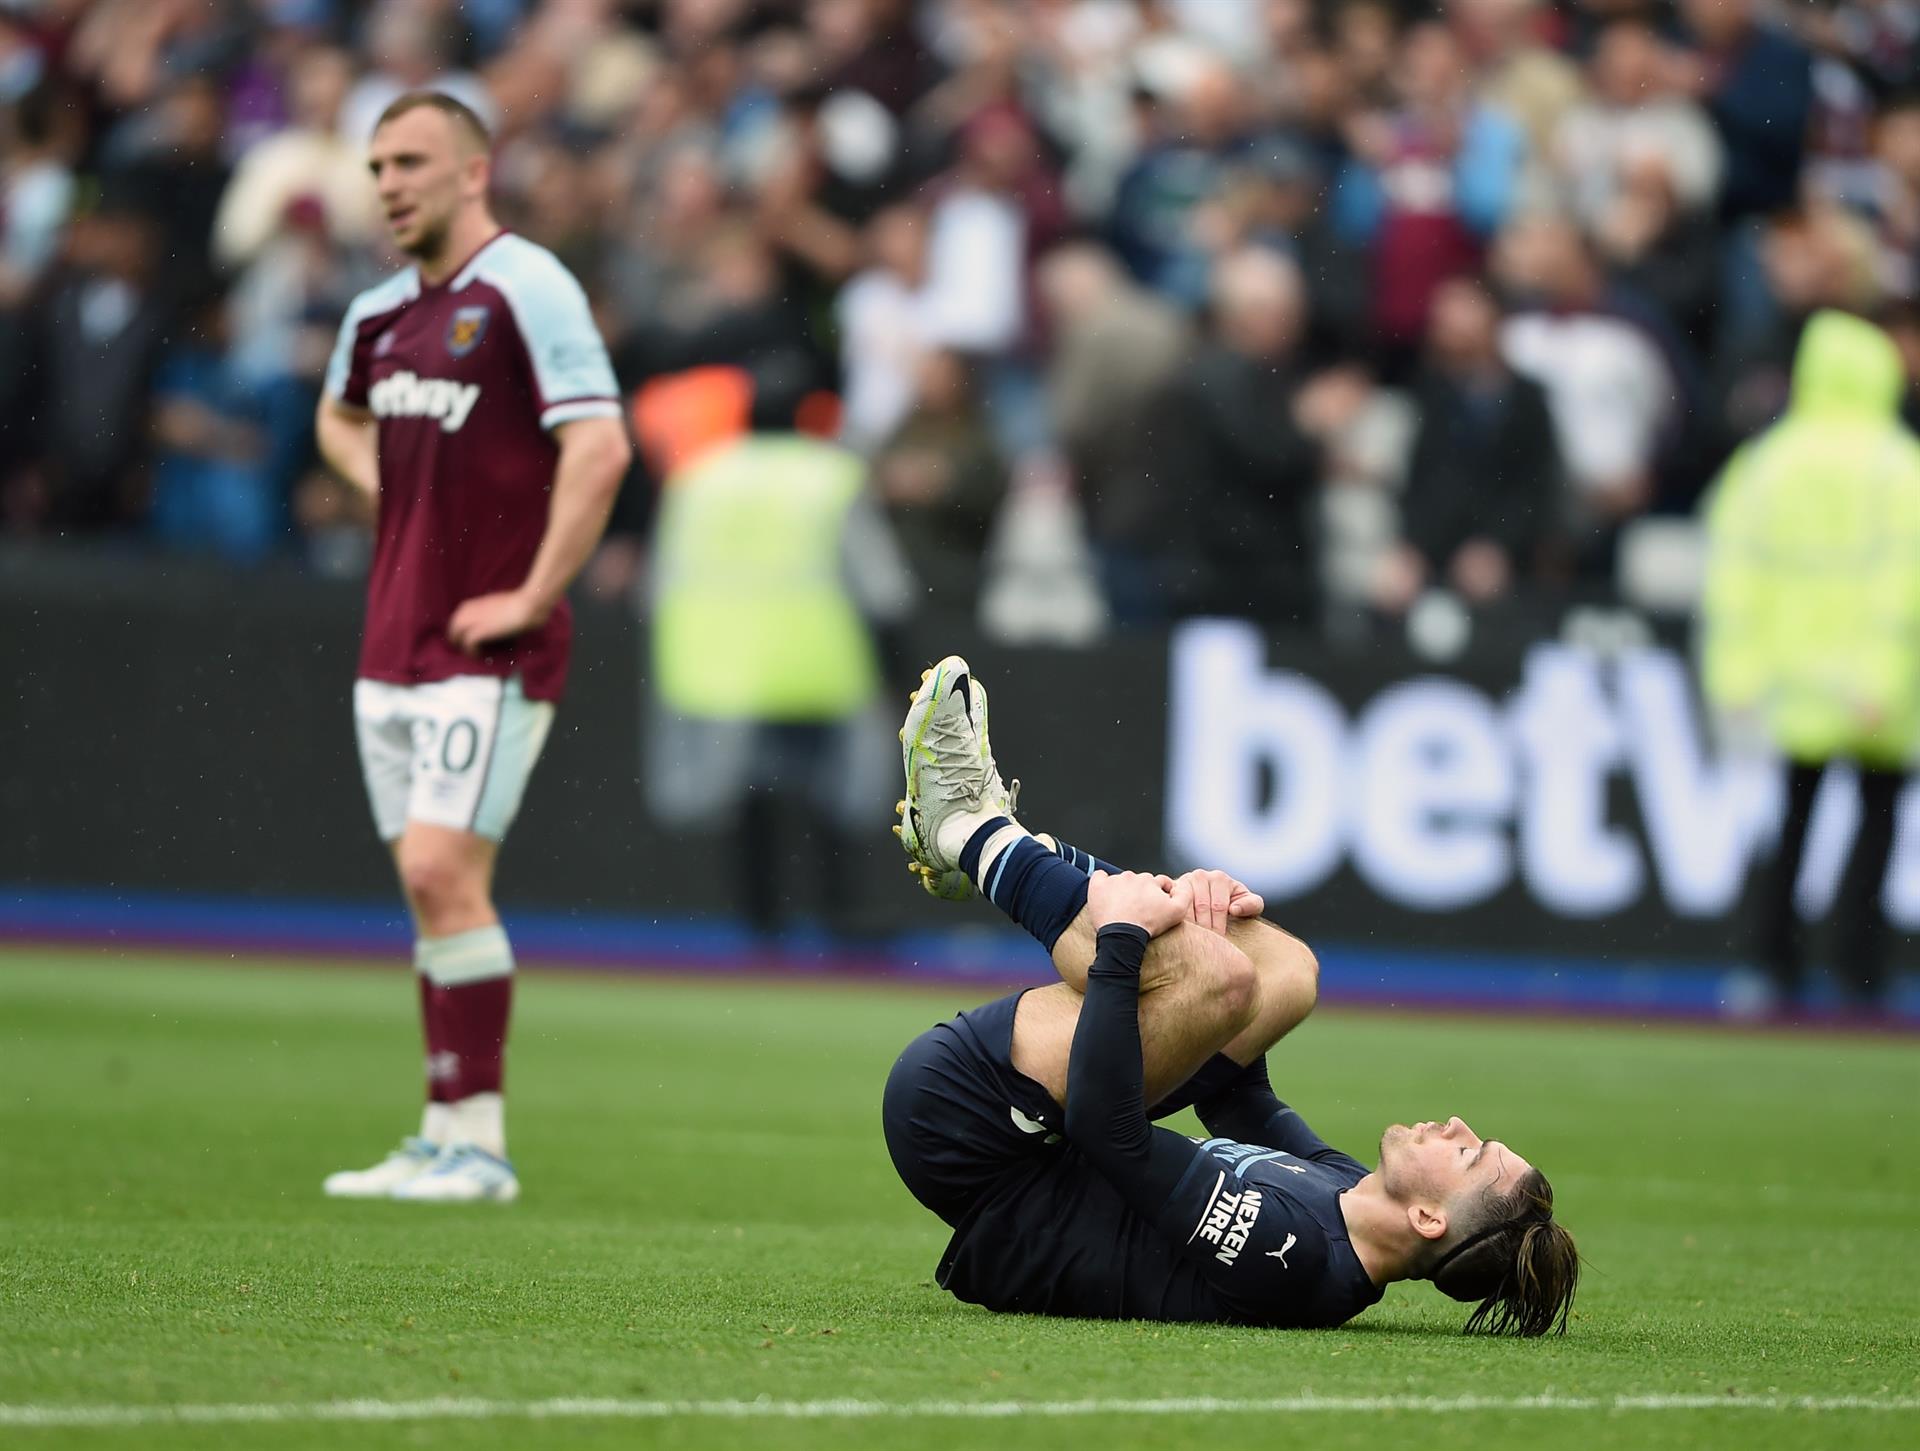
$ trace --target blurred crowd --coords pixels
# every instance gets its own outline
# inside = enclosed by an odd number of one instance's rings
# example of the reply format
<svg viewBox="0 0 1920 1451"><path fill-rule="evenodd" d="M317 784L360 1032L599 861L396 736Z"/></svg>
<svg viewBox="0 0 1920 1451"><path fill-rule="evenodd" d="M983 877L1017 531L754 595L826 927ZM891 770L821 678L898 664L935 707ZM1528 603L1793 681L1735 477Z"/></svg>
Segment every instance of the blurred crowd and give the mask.
<svg viewBox="0 0 1920 1451"><path fill-rule="evenodd" d="M803 380L838 403L812 422L861 454L921 589L951 606L990 608L991 574L1021 572L1063 631L1209 611L1299 622L1336 608L1396 616L1437 588L1470 604L1613 587L1623 535L1647 517L1688 515L1732 447L1780 414L1800 328L1821 307L1875 317L1920 366L1920 0L917 0L6 0L0 12L0 530L28 534L97 533L244 562L290 553L329 573L363 567L359 504L317 466L309 426L327 351L350 296L395 266L362 161L373 116L404 88L450 89L497 126L496 203L506 223L556 252L586 283L632 403L641 459L591 586L630 588L658 492L735 377Z"/></svg>

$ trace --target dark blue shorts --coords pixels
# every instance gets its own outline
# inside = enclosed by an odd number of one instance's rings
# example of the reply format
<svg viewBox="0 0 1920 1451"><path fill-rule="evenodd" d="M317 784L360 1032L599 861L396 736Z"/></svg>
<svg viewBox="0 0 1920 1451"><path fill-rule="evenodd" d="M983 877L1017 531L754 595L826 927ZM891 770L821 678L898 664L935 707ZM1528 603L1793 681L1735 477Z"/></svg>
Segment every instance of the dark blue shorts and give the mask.
<svg viewBox="0 0 1920 1451"><path fill-rule="evenodd" d="M890 1073L883 1098L883 1125L888 1149L901 1180L924 1206L955 1226L980 1199L1011 1176L1032 1170L1036 1159L1059 1153L1062 1112L1045 1088L1013 1067L1011 1056L1014 1019L1020 992L966 1012L921 1034L903 1051Z"/></svg>

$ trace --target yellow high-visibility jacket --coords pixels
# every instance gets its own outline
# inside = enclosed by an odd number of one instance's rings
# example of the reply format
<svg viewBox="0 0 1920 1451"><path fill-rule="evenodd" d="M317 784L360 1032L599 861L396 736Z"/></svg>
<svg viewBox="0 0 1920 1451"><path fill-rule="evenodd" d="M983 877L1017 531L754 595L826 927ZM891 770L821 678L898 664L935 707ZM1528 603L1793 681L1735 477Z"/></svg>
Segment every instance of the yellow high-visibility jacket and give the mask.
<svg viewBox="0 0 1920 1451"><path fill-rule="evenodd" d="M1920 743L1920 443L1897 418L1906 377L1895 345L1882 330L1856 317L1825 311L1809 321L1795 359L1790 406L1782 420L1738 449L1706 501L1707 563L1702 619L1701 655L1705 696L1720 711L1758 713L1775 745L1790 758L1811 762L1846 756L1884 767L1904 764Z"/></svg>
<svg viewBox="0 0 1920 1451"><path fill-rule="evenodd" d="M844 580L841 553L845 521L863 485L865 465L855 454L801 435L750 435L703 455L672 477L656 528L652 666L658 691L672 710L709 719L781 722L821 722L845 719L877 698L880 671L871 632Z"/></svg>

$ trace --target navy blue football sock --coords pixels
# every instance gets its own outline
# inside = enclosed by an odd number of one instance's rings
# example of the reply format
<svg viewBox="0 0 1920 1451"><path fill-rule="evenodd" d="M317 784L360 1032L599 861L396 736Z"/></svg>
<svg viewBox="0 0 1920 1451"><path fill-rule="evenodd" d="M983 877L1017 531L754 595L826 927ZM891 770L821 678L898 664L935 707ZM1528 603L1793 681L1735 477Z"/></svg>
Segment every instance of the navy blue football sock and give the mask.
<svg viewBox="0 0 1920 1451"><path fill-rule="evenodd" d="M1103 871L1111 875L1120 873L1123 869L1055 837L1056 853L1063 861L1090 876L1094 871Z"/></svg>
<svg viewBox="0 0 1920 1451"><path fill-rule="evenodd" d="M1159 1120L1187 1107L1214 1100L1247 1086L1257 1077L1257 1083L1263 1086L1267 1084L1263 1058L1248 1066L1241 1065L1223 1053L1216 1053L1186 1081L1149 1109L1149 1118Z"/></svg>
<svg viewBox="0 0 1920 1451"><path fill-rule="evenodd" d="M1012 823L1005 817L996 817L976 829L961 853L960 868L988 900L1031 934L1049 951L1087 903L1089 876L1069 864L1030 836L1022 837L995 856L984 874L980 869L980 855L989 838Z"/></svg>

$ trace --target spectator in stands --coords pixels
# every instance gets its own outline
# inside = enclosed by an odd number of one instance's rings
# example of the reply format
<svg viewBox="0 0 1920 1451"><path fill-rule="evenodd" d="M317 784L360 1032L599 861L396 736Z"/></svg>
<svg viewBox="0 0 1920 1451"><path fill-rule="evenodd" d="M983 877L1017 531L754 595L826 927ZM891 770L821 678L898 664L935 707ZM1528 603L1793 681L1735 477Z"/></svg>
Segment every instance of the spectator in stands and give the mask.
<svg viewBox="0 0 1920 1451"><path fill-rule="evenodd" d="M219 205L212 238L214 255L220 266L236 270L251 262L276 234L290 204L302 196L312 197L320 204L333 245L346 249L366 248L376 240L377 195L367 181L364 141L344 138L339 114L353 74L351 59L337 48L317 46L301 54L291 76L291 116L288 125L242 154Z"/></svg>
<svg viewBox="0 0 1920 1451"><path fill-rule="evenodd" d="M66 44L58 53L65 69L87 89L108 117L135 115L155 103L177 78L218 72L242 53L244 33L233 8L191 0L99 0L86 7L65 7L69 15L79 9Z"/></svg>
<svg viewBox="0 0 1920 1451"><path fill-rule="evenodd" d="M612 208L624 221L614 229L605 279L611 312L610 346L622 377L634 377L624 352L651 347L650 335L664 312L681 305L702 276L707 244L724 230L738 227L738 218L727 210L727 197L715 158L695 127L687 133L658 145L639 145L631 134L615 141L605 162L608 170L624 174L636 166L642 174L632 178L632 192Z"/></svg>
<svg viewBox="0 0 1920 1451"><path fill-rule="evenodd" d="M1538 543L1556 529L1563 496L1559 453L1546 397L1537 383L1514 372L1501 355L1501 309L1484 284L1464 277L1442 285L1434 300L1424 365L1412 390L1421 417L1402 503L1403 543L1386 559L1375 588L1374 602L1389 613L1402 613L1428 585L1447 587L1477 606L1505 597L1532 574Z"/></svg>
<svg viewBox="0 0 1920 1451"><path fill-rule="evenodd" d="M5 513L28 508L25 492L8 487L32 458L35 443L30 412L36 367L31 301L56 259L77 190L71 162L78 148L77 119L57 81L37 79L12 109L10 131L0 152L0 494Z"/></svg>
<svg viewBox="0 0 1920 1451"><path fill-rule="evenodd" d="M1193 213L1219 189L1229 168L1246 146L1249 122L1246 97L1239 77L1226 62L1209 57L1189 67L1167 100L1150 111L1151 136L1120 181L1108 224L1108 235L1115 250L1136 277L1152 289L1195 310L1207 302L1209 255L1192 230Z"/></svg>
<svg viewBox="0 0 1920 1451"><path fill-rule="evenodd" d="M990 357L1006 355L1026 339L1031 322L1027 309L1028 261L1061 233L1067 220L1058 196L1057 181L1040 157L1037 139L1025 118L1010 108L992 108L970 119L959 138L960 154L954 169L935 182L929 216L924 303L932 335L944 345Z"/></svg>
<svg viewBox="0 0 1920 1451"><path fill-rule="evenodd" d="M327 214L318 199L301 194L290 201L278 225L237 278L227 299L224 323L231 340L228 360L239 385L253 401L256 422L266 433L263 467L267 492L282 513L297 483L317 462L312 421L340 319L354 296L377 279L364 252L341 249L332 244Z"/></svg>
<svg viewBox="0 0 1920 1451"><path fill-rule="evenodd" d="M1169 522L1181 529L1174 555L1187 565L1169 603L1187 612L1237 614L1275 622L1311 621L1318 613L1318 565L1313 523L1315 502L1325 474L1324 442L1354 417L1366 398L1366 384L1346 369L1305 377L1297 365L1297 350L1306 327L1307 301L1303 279L1294 263L1266 249L1245 248L1221 260L1214 272L1209 334L1191 363L1176 373L1155 421L1155 468L1171 507Z"/></svg>
<svg viewBox="0 0 1920 1451"><path fill-rule="evenodd" d="M152 426L156 449L151 502L151 524L159 540L182 552L208 552L237 564L255 564L268 555L286 524L285 496L275 493L268 467L269 438L261 417L261 400L232 364L225 297L212 290L188 305L183 333L164 353L155 378Z"/></svg>
<svg viewBox="0 0 1920 1451"><path fill-rule="evenodd" d="M59 530L128 526L144 514L149 410L152 385L175 315L174 293L160 286L156 232L145 214L111 198L99 211L76 220L70 232L66 265L56 274L37 310L32 351L38 395L38 502L27 511Z"/></svg>
<svg viewBox="0 0 1920 1451"><path fill-rule="evenodd" d="M1867 213L1875 224L1879 252L1878 269L1884 287L1891 295L1907 298L1920 296L1920 92L1903 92L1890 97L1877 113L1872 132L1873 163L1869 173Z"/></svg>
<svg viewBox="0 0 1920 1451"><path fill-rule="evenodd" d="M844 402L842 442L868 453L893 434L913 408L919 367L932 346L922 291L925 283L926 215L922 208L904 203L881 211L864 231L865 266L840 293L837 304Z"/></svg>
<svg viewBox="0 0 1920 1451"><path fill-rule="evenodd" d="M1592 225L1593 246L1612 284L1649 304L1671 337L1685 336L1702 355L1710 352L1714 339L1720 272L1720 234L1710 211L1682 204L1668 152L1651 146L1633 150L1621 159L1613 193Z"/></svg>
<svg viewBox="0 0 1920 1451"><path fill-rule="evenodd" d="M550 250L576 275L597 278L603 274L609 245L606 231L598 216L585 161L555 129L524 133L500 151L495 167L506 225Z"/></svg>
<svg viewBox="0 0 1920 1451"><path fill-rule="evenodd" d="M371 66L342 101L339 124L342 137L350 146L365 146L382 111L397 97L408 90L437 89L453 95L494 128L502 118L497 103L481 78L452 64L449 42L451 16L431 0L377 0L364 30Z"/></svg>
<svg viewBox="0 0 1920 1451"><path fill-rule="evenodd" d="M861 230L879 209L900 196L904 142L899 122L878 101L862 92L833 93L811 82L785 97L778 145L770 147L772 159L759 167L754 202L757 225L804 279L825 288L839 287L862 265Z"/></svg>
<svg viewBox="0 0 1920 1451"><path fill-rule="evenodd" d="M1755 881L1754 951L1783 1002L1794 1002L1803 990L1804 959L1795 892L1819 783L1830 764L1851 763L1859 772L1863 819L1835 899L1834 977L1846 1003L1876 1007L1885 988L1883 882L1893 843L1895 812L1920 735L1920 442L1896 418L1905 382L1899 353L1884 332L1857 318L1824 311L1809 322L1794 363L1792 403L1782 421L1740 449L1715 488L1706 513L1709 550L1702 622L1704 691L1736 736L1759 733L1788 760L1788 808L1778 847Z"/></svg>
<svg viewBox="0 0 1920 1451"><path fill-rule="evenodd" d="M774 360L790 370L805 371L816 384L824 382L827 370L805 319L783 288L774 253L745 219L721 219L706 235L686 285L667 299L649 327L634 330L623 346L622 374L636 379L708 365L754 366Z"/></svg>
<svg viewBox="0 0 1920 1451"><path fill-rule="evenodd" d="M43 82L25 94L12 112L12 127L0 176L0 312L16 308L24 302L55 257L62 232L73 207L76 187L72 164L77 138L71 98L55 84Z"/></svg>
<svg viewBox="0 0 1920 1451"><path fill-rule="evenodd" d="M1720 284L1720 237L1716 217L1724 161L1718 133L1702 107L1671 85L1662 42L1642 18L1609 22L1600 32L1591 64L1594 99L1563 116L1552 147L1556 170L1572 201L1572 217L1590 233L1609 277L1658 309L1665 322L1702 350L1711 349Z"/></svg>
<svg viewBox="0 0 1920 1451"><path fill-rule="evenodd" d="M1778 418L1786 405L1793 362L1807 319L1824 307L1868 315L1876 309L1880 296L1874 237L1864 220L1833 207L1823 205L1780 215L1763 230L1762 258L1772 316L1764 328L1741 335L1721 332L1721 356L1711 393L1724 448L1729 448Z"/></svg>
<svg viewBox="0 0 1920 1451"><path fill-rule="evenodd" d="M1812 97L1810 59L1805 49L1787 33L1761 21L1756 0L1681 0L1680 8L1696 49L1674 52L1666 63L1673 87L1702 101L1719 131L1727 157L1721 201L1723 215L1731 219L1764 216L1796 203Z"/></svg>
<svg viewBox="0 0 1920 1451"><path fill-rule="evenodd" d="M1676 208L1687 214L1714 211L1718 205L1724 169L1723 145L1710 117L1699 103L1671 85L1671 69L1659 38L1649 24L1638 18L1615 21L1600 31L1589 69L1593 98L1568 110L1555 128L1551 156L1560 183L1566 190L1574 219L1591 231L1603 230L1617 210L1630 170L1650 156L1664 158Z"/></svg>
<svg viewBox="0 0 1920 1451"><path fill-rule="evenodd" d="M1306 354L1317 363L1362 355L1371 345L1372 280L1368 255L1339 237L1322 204L1325 176L1310 146L1292 135L1277 132L1253 142L1223 173L1218 189L1191 217L1195 241L1213 260L1249 244L1262 246L1289 256L1312 282L1312 303Z"/></svg>
<svg viewBox="0 0 1920 1451"><path fill-rule="evenodd" d="M1402 43L1394 75L1398 103L1392 111L1359 112L1348 124L1348 139L1355 159L1342 171L1330 204L1343 235L1372 247L1375 328L1390 357L1403 363L1424 333L1428 303L1441 282L1479 269L1484 240L1498 230L1513 204L1527 150L1526 135L1517 122L1475 98L1459 43L1445 26L1430 21L1412 27Z"/></svg>
<svg viewBox="0 0 1920 1451"><path fill-rule="evenodd" d="M894 115L905 115L939 79L939 65L922 39L911 0L818 0L806 7L806 21L826 83L832 89L860 91L875 98Z"/></svg>
<svg viewBox="0 0 1920 1451"><path fill-rule="evenodd" d="M1568 220L1546 213L1517 221L1501 235L1494 273L1514 303L1501 333L1501 350L1509 365L1544 388L1570 488L1564 505L1578 569L1605 576L1611 569L1613 536L1621 523L1645 511L1655 499L1662 448L1672 442L1683 412L1680 383L1652 332L1611 306L1604 275L1588 243Z"/></svg>
<svg viewBox="0 0 1920 1451"><path fill-rule="evenodd" d="M1002 450L1012 459L1045 448L1049 442L1042 387L1030 352L1036 337L1030 303L1030 263L1065 230L1066 217L1056 175L1041 155L1038 139L1023 114L1005 105L978 112L962 129L957 165L932 185L928 217L927 274L922 300L930 338L941 345L980 358L989 417Z"/></svg>
<svg viewBox="0 0 1920 1451"><path fill-rule="evenodd" d="M927 599L947 608L970 612L979 596L984 555L990 528L1007 489L1007 470L978 401L973 369L965 357L948 349L933 349L921 356L916 371L914 404L904 421L876 454L872 468L874 489L887 512L912 571Z"/></svg>
<svg viewBox="0 0 1920 1451"><path fill-rule="evenodd" d="M1386 110L1396 102L1394 74L1399 59L1400 25L1396 7L1384 0L1340 0L1333 8L1330 23L1332 49L1346 83L1349 104L1362 110Z"/></svg>
<svg viewBox="0 0 1920 1451"><path fill-rule="evenodd" d="M1541 0L1445 0L1444 14L1480 79L1476 89L1481 100L1517 120L1526 131L1530 155L1547 158L1566 113L1584 99L1588 86L1578 66L1547 43Z"/></svg>
<svg viewBox="0 0 1920 1451"><path fill-rule="evenodd" d="M1769 216L1796 204L1813 96L1810 56L1789 35L1760 22L1756 0L1682 0L1681 11L1698 49L1671 52L1668 65L1672 86L1704 103L1719 131L1727 159L1720 211L1724 221L1733 224L1725 235L1721 335L1744 341L1771 324L1773 313L1763 275L1761 226Z"/></svg>
<svg viewBox="0 0 1920 1451"><path fill-rule="evenodd" d="M208 245L230 171L221 146L225 118L220 93L211 75L190 74L173 83L163 94L149 121L122 136L122 145L108 165L105 183L124 204L143 213L155 229L158 251L165 264L155 280L182 299L203 293L215 283Z"/></svg>
<svg viewBox="0 0 1920 1451"><path fill-rule="evenodd" d="M1108 251L1092 243L1060 247L1041 264L1039 285L1055 345L1047 379L1050 419L1083 503L1111 609L1117 619L1127 623L1165 613L1165 596L1174 584L1162 554L1180 504L1179 485L1155 469L1154 408L1190 355L1193 340L1185 320L1171 304L1133 282Z"/></svg>

